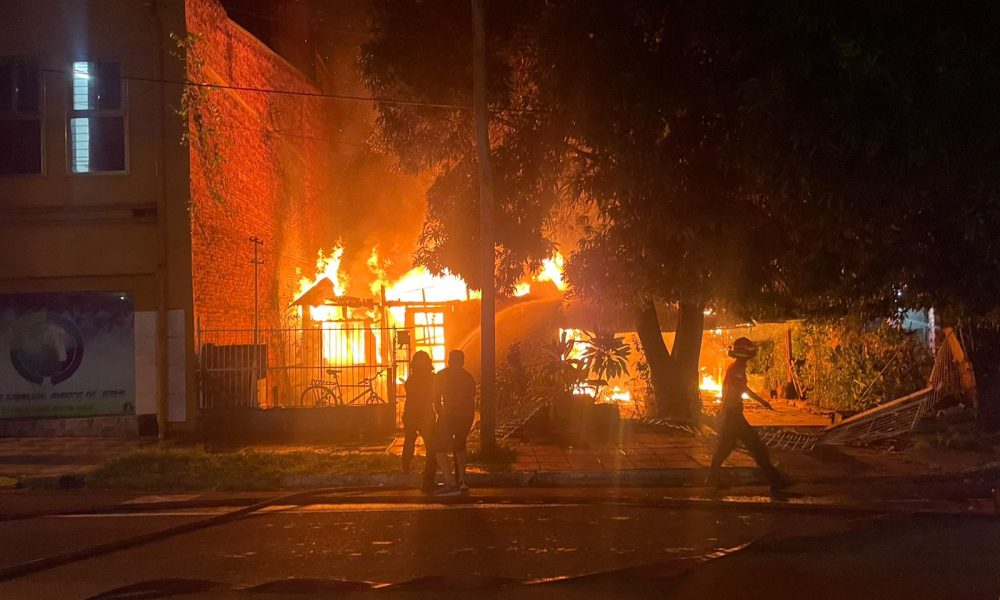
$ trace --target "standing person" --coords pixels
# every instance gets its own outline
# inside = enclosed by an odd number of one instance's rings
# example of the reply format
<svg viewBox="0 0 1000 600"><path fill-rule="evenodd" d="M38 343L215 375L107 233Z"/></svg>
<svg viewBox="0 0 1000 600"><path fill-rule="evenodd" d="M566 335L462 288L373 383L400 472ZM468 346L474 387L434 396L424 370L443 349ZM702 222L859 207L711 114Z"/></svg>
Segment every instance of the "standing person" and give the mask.
<svg viewBox="0 0 1000 600"><path fill-rule="evenodd" d="M756 401L769 410L773 410L770 404L747 386L746 363L755 356L757 351L756 345L749 339L742 337L734 341L728 355L736 360L727 369L723 384L722 399L722 409L719 416L720 426L718 445L713 456L710 473L705 485L720 486L720 476L721 465L735 447L738 442L742 442L767 477L772 490L777 491L792 485L793 481L774 467L770 460L767 448L743 416L743 398L744 394Z"/></svg>
<svg viewBox="0 0 1000 600"><path fill-rule="evenodd" d="M432 361L428 353L424 351L417 351L411 358L409 375L405 383L406 399L403 410L404 438L402 456L402 472L408 474L414 453L416 440L418 435L423 439L425 450L425 467L423 473L422 489L433 489L433 480L435 473L433 447L431 440L432 430L435 424L434 403L435 374Z"/></svg>
<svg viewBox="0 0 1000 600"><path fill-rule="evenodd" d="M436 389L434 399L438 414L438 425L435 432L436 459L439 467L443 472L446 486L438 493L442 495L455 495L469 490L465 480L467 454L466 443L474 421L476 384L475 379L464 367L465 354L459 350L452 350L449 355L448 366L436 374ZM449 449L453 452L455 461L455 470L453 475L448 459L447 453Z"/></svg>

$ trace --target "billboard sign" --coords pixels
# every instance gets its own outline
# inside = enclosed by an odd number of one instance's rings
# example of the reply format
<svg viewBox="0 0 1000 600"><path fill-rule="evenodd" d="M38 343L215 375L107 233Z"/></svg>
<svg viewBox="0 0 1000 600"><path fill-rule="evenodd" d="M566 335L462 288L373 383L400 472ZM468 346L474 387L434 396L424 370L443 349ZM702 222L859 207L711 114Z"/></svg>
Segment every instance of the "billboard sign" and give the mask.
<svg viewBox="0 0 1000 600"><path fill-rule="evenodd" d="M133 301L128 293L73 293L69 294L30 294L0 295L0 418L79 417L131 414L135 413Z"/></svg>

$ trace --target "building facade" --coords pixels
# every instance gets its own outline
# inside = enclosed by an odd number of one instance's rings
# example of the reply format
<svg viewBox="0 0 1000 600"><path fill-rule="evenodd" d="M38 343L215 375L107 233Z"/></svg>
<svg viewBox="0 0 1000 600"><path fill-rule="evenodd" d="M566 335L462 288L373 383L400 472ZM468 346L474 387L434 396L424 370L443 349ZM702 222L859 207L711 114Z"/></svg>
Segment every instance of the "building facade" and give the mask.
<svg viewBox="0 0 1000 600"><path fill-rule="evenodd" d="M198 328L247 328L279 325L287 295L280 283L294 281L296 270L309 270L322 225L316 215L324 192L323 106L315 88L303 75L229 19L216 0L53 0L10 0L0 5L0 435L192 433L198 424Z"/></svg>

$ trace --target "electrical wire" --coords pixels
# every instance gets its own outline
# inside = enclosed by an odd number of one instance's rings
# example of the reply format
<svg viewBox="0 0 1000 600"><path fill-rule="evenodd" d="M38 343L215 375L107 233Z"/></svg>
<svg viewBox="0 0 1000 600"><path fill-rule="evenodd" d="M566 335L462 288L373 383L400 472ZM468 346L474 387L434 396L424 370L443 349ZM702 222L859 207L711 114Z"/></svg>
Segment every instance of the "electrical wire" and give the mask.
<svg viewBox="0 0 1000 600"><path fill-rule="evenodd" d="M188 80L178 80L122 75L121 80L149 83L154 83L212 89L303 97L322 99L371 102L377 104L385 104L403 106L457 110L472 112L474 108L470 105L440 102L431 102L374 96L366 96L268 88L199 82ZM551 113L552 111L537 109L510 107L498 107L490 110L491 113ZM71 76L72 72L56 69L39 69L40 72L62 75Z"/></svg>

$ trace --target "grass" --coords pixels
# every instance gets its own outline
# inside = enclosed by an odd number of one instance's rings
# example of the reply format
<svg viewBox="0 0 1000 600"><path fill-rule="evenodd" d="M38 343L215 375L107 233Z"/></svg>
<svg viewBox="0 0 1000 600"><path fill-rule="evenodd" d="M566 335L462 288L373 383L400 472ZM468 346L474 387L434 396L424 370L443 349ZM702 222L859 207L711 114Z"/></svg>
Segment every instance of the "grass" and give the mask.
<svg viewBox="0 0 1000 600"><path fill-rule="evenodd" d="M95 488L146 491L183 491L240 490L247 491L280 489L283 477L307 475L354 475L399 473L401 465L399 457L382 453L330 452L319 450L271 451L245 450L222 452L209 452L199 448L152 448L137 451L114 459L104 464L88 477L88 486ZM487 471L509 471L517 453L507 447L500 447L487 455L477 448L470 448L469 464L481 467ZM423 467L423 457L416 456L410 471L418 474Z"/></svg>
<svg viewBox="0 0 1000 600"><path fill-rule="evenodd" d="M481 467L487 471L509 471L516 460L518 454L514 450L506 446L497 446L490 452L485 451L480 447L476 446L470 448L468 459L469 464Z"/></svg>
<svg viewBox="0 0 1000 600"><path fill-rule="evenodd" d="M280 488L284 476L329 474L379 474L399 472L399 457L384 454L338 453L314 451L267 452L248 450L234 452L210 453L200 449L148 449L138 451L112 460L102 466L90 476L88 482L91 487L112 489L192 491L219 490L267 490Z"/></svg>

